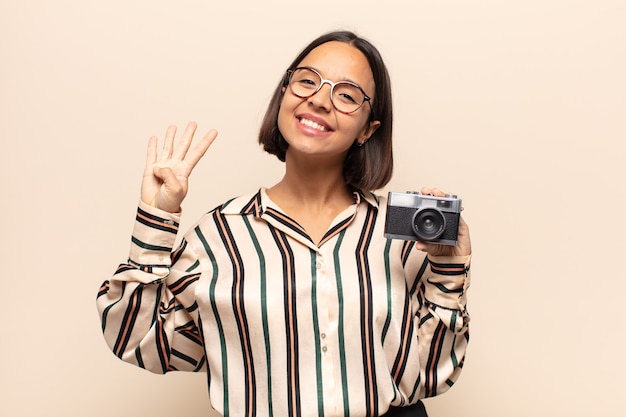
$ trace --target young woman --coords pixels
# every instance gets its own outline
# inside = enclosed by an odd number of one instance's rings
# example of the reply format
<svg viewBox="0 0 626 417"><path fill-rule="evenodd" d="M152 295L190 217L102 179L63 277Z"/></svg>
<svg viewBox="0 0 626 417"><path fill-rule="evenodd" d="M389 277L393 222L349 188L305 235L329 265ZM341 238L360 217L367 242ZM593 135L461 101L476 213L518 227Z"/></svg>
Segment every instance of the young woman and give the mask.
<svg viewBox="0 0 626 417"><path fill-rule="evenodd" d="M456 247L384 238L386 198L373 194L390 180L392 169L392 107L388 74L378 51L367 41L349 32L332 32L312 41L288 68L271 101L258 138L266 150L285 162L285 176L275 185L231 200L207 213L184 236L179 248L173 249L189 175L217 135L213 129L191 148L196 125L191 122L175 146L175 127L168 128L160 158L157 154L157 138L151 138L129 258L101 288L97 300L105 338L117 357L158 374L176 370L207 372L211 404L224 416L337 416L426 415L419 399L443 393L459 378L469 337L465 295L469 285L470 240L467 226L461 218ZM443 196L443 192L435 188L422 188L421 193Z"/></svg>

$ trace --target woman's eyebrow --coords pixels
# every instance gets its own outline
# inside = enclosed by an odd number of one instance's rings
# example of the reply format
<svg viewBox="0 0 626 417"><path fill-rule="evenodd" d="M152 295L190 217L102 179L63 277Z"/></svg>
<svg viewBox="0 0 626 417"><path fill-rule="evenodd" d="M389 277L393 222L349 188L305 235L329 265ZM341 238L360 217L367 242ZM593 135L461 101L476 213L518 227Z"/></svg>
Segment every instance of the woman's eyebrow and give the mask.
<svg viewBox="0 0 626 417"><path fill-rule="evenodd" d="M359 86L361 86L361 84L347 77L344 77L339 80L341 81L331 80L335 82L347 81L355 84ZM301 67L315 70L316 71L325 79L326 79L324 75L321 70L315 67L307 65Z"/></svg>

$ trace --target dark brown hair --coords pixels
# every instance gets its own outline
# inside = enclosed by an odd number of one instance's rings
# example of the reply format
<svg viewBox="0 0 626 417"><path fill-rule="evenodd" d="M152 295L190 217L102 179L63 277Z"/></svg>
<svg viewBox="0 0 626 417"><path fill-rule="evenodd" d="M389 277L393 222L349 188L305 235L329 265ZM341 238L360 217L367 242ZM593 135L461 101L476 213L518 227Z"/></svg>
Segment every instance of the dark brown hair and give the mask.
<svg viewBox="0 0 626 417"><path fill-rule="evenodd" d="M333 41L343 42L355 47L364 54L367 59L373 75L375 86L375 93L371 103L370 121L378 120L381 124L363 146L352 145L344 162L344 177L347 184L354 189L369 191L381 188L388 183L391 178L393 169L392 136L392 103L390 79L386 67L378 50L368 41L349 31L336 31L320 36L303 49L288 68L293 69L315 48L325 43ZM288 76L285 72L272 97L262 123L259 134L259 142L263 147L265 151L278 157L281 161L285 162L285 155L288 145L279 130L277 121L284 88L288 82Z"/></svg>

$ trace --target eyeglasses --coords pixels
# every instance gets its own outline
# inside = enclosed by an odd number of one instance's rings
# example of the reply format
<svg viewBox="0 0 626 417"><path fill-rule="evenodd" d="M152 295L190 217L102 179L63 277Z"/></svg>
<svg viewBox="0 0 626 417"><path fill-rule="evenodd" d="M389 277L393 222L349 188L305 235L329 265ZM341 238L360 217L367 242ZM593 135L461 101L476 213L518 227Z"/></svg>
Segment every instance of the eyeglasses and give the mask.
<svg viewBox="0 0 626 417"><path fill-rule="evenodd" d="M318 92L322 87L326 83L330 85L330 99L335 109L343 113L349 114L358 110L366 101L371 103L370 98L359 85L349 81L343 81L335 82L325 79L314 69L307 67L298 67L298 68L286 70L289 77L289 86L292 93L301 98L309 98Z"/></svg>

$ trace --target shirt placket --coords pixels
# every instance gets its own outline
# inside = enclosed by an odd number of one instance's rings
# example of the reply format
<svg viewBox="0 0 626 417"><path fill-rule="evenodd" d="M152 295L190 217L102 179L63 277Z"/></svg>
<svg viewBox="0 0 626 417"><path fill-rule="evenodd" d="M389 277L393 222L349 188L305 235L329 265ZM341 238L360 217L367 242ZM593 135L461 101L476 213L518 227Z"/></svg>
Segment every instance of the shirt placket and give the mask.
<svg viewBox="0 0 626 417"><path fill-rule="evenodd" d="M356 204L347 209L338 216L333 223L330 230L336 225L344 223L345 227L338 229L331 235L326 237L323 244L319 247L296 230L289 226L264 213L260 216L274 227L289 236L289 238L299 242L314 251L316 255L315 270L317 284L317 303L316 307L319 327L319 333L316 341L319 345L321 366L324 409L325 415L339 415L343 413L343 401L341 381L336 378L341 375L340 366L340 353L338 327L338 296L333 252L338 236L356 217L361 200L357 195Z"/></svg>

